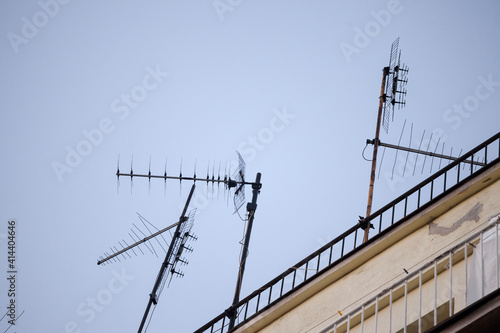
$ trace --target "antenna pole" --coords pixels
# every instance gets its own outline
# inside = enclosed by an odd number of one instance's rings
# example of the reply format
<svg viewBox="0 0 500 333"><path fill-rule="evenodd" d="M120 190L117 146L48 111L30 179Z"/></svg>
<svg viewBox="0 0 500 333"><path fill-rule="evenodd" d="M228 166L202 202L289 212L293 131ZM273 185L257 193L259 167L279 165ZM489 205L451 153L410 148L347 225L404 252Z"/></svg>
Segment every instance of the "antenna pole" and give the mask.
<svg viewBox="0 0 500 333"><path fill-rule="evenodd" d="M389 67L384 67L383 72L379 102L377 121L374 143L372 163L370 180L368 198L366 215L364 216L368 217L371 213L373 197L374 184L376 175L376 163L378 148L380 141L379 139L382 116L382 111L384 103L386 99L385 88L386 82L386 78L389 73ZM370 226L369 223L364 225L364 235L363 242L366 242L368 239Z"/></svg>
<svg viewBox="0 0 500 333"><path fill-rule="evenodd" d="M180 230L183 223L187 220L186 213L195 189L194 183L191 188L190 192L176 228L172 242L171 242L167 253L156 280L152 291L150 295L148 303L142 320L139 328L138 333L141 333L149 313L152 304L156 305L157 301L156 293L160 285L163 278L165 272L170 264L169 260L174 250L176 238L180 236Z"/></svg>
<svg viewBox="0 0 500 333"><path fill-rule="evenodd" d="M257 173L255 182L252 184L253 194L252 201L247 204L247 211L249 215L249 220L245 237L243 251L241 256L239 269L235 293L232 305L228 311L230 319L229 329L233 329L237 315L237 310L235 307L239 300L245 266L249 246L252 227L255 213L257 206L257 197L260 192L261 184L261 173Z"/></svg>

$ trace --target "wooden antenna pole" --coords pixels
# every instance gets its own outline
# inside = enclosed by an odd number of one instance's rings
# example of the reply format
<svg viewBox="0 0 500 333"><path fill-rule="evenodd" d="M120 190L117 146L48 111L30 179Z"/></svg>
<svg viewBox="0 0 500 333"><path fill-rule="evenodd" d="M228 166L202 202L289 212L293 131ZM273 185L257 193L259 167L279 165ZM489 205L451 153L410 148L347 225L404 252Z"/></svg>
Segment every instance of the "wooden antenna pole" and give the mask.
<svg viewBox="0 0 500 333"><path fill-rule="evenodd" d="M365 217L368 217L371 213L373 197L374 185L376 174L376 163L378 148L380 140L379 140L382 117L383 106L386 99L385 88L386 83L386 79L389 73L389 67L385 67L383 70L383 73L379 103L377 121L374 143L372 163L370 180L368 198L367 209ZM364 235L363 242L367 242L369 234L370 223L364 224Z"/></svg>

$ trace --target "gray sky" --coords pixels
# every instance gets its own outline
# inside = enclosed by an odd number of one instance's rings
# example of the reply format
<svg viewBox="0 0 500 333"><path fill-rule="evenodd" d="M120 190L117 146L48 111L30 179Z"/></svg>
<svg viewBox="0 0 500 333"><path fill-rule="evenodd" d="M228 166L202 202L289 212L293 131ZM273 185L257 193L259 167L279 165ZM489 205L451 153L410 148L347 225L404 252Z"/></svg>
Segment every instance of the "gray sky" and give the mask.
<svg viewBox="0 0 500 333"><path fill-rule="evenodd" d="M134 173L147 173L150 159L152 173L162 174L168 156L167 172L178 175L181 162L183 175L206 174L207 166L223 169L241 153L247 164L247 179L253 180L257 172L262 172L262 183L242 292L242 298L356 223L359 215L365 214L370 166L361 156L366 140L374 136L382 67L388 65L391 43L400 36L401 59L410 67L406 108L397 110L388 134L384 132L380 140L396 144L406 119L403 142L409 143L409 128L413 122L412 148L417 146L424 129L427 142L432 131L431 150L437 137L454 155L472 148L498 132L500 93L499 4L495 1L342 1L264 1L224 0L154 2L41 0L0 2L1 102L0 135L0 198L0 269L7 276L7 221L15 218L17 231L17 312L25 311L16 326L18 332L136 332L164 254L141 256L103 267L95 265L99 255L125 237L134 223L140 223L137 212L160 229L177 221L191 184L168 182L165 196L163 181L152 181L150 192L146 179L134 179L132 194L130 179L121 179L118 193L115 173L118 157L122 171L128 171L133 157ZM198 184L194 205L198 209L193 230L198 236L181 280L174 278L169 288L164 291L147 332L192 332L229 307L233 297L244 224L225 200L221 189L219 199L206 199L206 184ZM414 176L402 175L402 163L398 161L391 181L394 156L387 151L375 187L375 210L429 175L429 168ZM1 310L7 305L7 280L0 282ZM8 327L5 318L0 324L2 331ZM371 146L364 154L371 157Z"/></svg>

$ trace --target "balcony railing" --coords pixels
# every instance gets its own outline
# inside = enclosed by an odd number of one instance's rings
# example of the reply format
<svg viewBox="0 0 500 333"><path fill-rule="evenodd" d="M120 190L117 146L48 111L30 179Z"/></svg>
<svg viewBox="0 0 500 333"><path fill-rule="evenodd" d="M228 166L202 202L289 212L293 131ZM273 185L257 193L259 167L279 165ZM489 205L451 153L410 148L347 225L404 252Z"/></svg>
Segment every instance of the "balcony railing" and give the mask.
<svg viewBox="0 0 500 333"><path fill-rule="evenodd" d="M358 232L362 227L373 224L376 232L370 232L370 240L394 226L403 222L424 208L442 198L472 178L488 169L500 160L500 132L495 135L437 172L425 180L372 214L357 224L284 272L240 301L236 306L225 311L200 328L194 333L217 332L224 333L229 332L229 314L236 312L236 325L234 329L271 307L279 301L297 290L350 255L362 245L363 231Z"/></svg>
<svg viewBox="0 0 500 333"><path fill-rule="evenodd" d="M490 293L500 288L500 280L499 231L500 217L495 217L494 222L468 238L405 276L367 301L344 314L321 330L320 333L328 333L361 332L365 331L374 332L420 332L430 329L443 320L452 316L459 311Z"/></svg>

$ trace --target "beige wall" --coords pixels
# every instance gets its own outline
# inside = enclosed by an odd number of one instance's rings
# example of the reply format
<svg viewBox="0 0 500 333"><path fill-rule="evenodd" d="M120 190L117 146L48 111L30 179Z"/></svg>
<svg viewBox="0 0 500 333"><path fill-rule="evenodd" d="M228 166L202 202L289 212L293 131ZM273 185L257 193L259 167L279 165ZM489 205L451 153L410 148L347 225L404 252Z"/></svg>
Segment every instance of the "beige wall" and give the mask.
<svg viewBox="0 0 500 333"><path fill-rule="evenodd" d="M294 295L277 304L275 308L285 305L290 308L292 303L294 308L278 318L274 318L272 308L243 326L238 332L286 333L295 332L316 332L339 318L339 312L345 314L367 301L406 275L404 269L411 272L465 239L476 231L488 224L492 217L500 214L500 180L474 194L468 193L474 186L467 185L458 190L456 194L444 200L447 206L446 211L438 216L439 211L443 211L443 202L428 209L405 224L407 229L411 225L422 225L416 230L408 231L406 236L403 231L395 232L377 245L386 248L371 254L369 248L364 254L365 261L349 269L345 276L335 276L341 269L335 268L321 280L330 279L329 285L319 292L309 295ZM458 274L458 270L465 268L463 262L454 263L453 270L457 269L457 277L453 280L454 289L465 288L465 274ZM404 308L394 305L392 318L400 318L393 321L393 330L401 328L403 322L398 322L402 317L398 312ZM434 294L434 283L431 279L423 286L424 300L428 292ZM445 269L439 276L439 282L445 285L449 275ZM465 307L464 299L456 298L453 302L456 309ZM418 314L411 308L408 324L417 318ZM489 175L483 175L481 179L476 179L476 188L485 179ZM418 296L418 288L408 296L412 300ZM389 324L380 319L378 327L384 332L383 326ZM440 295L440 304L445 303L449 296ZM429 304L425 304L423 314L430 311ZM365 325L369 325L374 318L365 318ZM307 293L315 289L309 287L299 293ZM389 310L380 308L380 317ZM300 304L294 304L294 298L300 299ZM352 327L352 332L357 332L356 328ZM304 296L310 297L302 302Z"/></svg>

